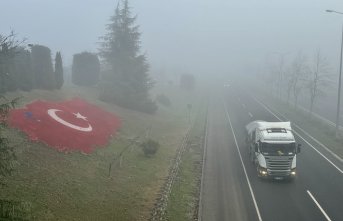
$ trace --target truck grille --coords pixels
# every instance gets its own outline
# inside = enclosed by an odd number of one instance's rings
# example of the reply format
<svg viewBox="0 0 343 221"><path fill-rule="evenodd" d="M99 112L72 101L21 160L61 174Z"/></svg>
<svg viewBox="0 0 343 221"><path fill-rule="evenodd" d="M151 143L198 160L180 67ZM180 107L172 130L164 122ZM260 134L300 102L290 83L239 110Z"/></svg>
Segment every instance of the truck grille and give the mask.
<svg viewBox="0 0 343 221"><path fill-rule="evenodd" d="M291 170L291 166L293 158L294 157L282 157L275 156L271 157L265 157L267 166L268 175L273 176L286 176L290 175Z"/></svg>

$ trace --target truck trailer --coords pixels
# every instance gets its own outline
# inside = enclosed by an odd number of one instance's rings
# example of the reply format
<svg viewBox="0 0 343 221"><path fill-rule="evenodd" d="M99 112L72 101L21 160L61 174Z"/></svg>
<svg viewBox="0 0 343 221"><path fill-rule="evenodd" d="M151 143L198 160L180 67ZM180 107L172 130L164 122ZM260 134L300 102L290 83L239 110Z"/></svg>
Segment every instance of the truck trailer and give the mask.
<svg viewBox="0 0 343 221"><path fill-rule="evenodd" d="M257 174L261 178L284 179L293 180L296 176L296 162L297 154L299 154L301 149L301 144L296 144L296 142L292 130L290 122L276 122L254 121L246 125L247 138L247 142L249 150L250 161L256 166Z"/></svg>

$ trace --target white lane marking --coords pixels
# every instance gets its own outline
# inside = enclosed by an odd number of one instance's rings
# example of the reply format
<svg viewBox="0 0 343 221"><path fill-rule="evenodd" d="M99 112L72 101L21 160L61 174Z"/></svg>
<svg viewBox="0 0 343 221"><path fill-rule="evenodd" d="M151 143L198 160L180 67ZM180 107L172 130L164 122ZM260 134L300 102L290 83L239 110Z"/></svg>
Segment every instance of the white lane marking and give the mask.
<svg viewBox="0 0 343 221"><path fill-rule="evenodd" d="M294 130L293 130L296 135L297 135L304 141L319 154L325 159L341 173L343 174L343 170L342 170L337 166L323 154L319 151L311 144L304 138L298 133ZM267 107L262 103L255 98L253 97L254 100L262 106L269 112L274 116L281 121L283 120L276 115Z"/></svg>
<svg viewBox="0 0 343 221"><path fill-rule="evenodd" d="M308 189L307 192L312 199L323 214L328 221L331 221L330 217L328 216L324 210L317 201Z"/></svg>
<svg viewBox="0 0 343 221"><path fill-rule="evenodd" d="M259 220L259 221L263 221L262 220L258 206L255 198L254 193L251 186L250 181L247 174L245 166L243 162L241 154L239 148L238 144L233 127L232 126L231 120L226 106L224 102L224 106L226 113L226 115L230 125L233 135L236 146L240 159L245 175L249 188L254 204Z"/></svg>
<svg viewBox="0 0 343 221"><path fill-rule="evenodd" d="M309 137L321 146L332 155L338 160L343 163L343 159L336 154L323 144L319 141L313 137L300 127L297 124L293 123L296 127Z"/></svg>
<svg viewBox="0 0 343 221"><path fill-rule="evenodd" d="M253 117L252 113L248 112L248 113L250 117L250 118L254 118Z"/></svg>
<svg viewBox="0 0 343 221"><path fill-rule="evenodd" d="M338 160L343 163L343 159L335 153L332 151L322 143L313 137L303 129L299 126L296 124L292 122L292 124L296 127L306 135L312 139L314 141L321 146L333 156ZM282 114L274 109L273 110L274 112L281 116L286 120L289 121L289 119L288 119ZM272 109L271 107L270 109Z"/></svg>

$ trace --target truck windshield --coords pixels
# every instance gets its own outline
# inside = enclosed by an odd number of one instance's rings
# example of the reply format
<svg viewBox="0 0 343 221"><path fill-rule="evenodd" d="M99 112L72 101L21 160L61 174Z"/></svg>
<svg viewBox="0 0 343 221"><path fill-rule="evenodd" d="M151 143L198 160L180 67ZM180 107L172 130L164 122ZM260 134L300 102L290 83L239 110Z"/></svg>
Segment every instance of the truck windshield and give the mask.
<svg viewBox="0 0 343 221"><path fill-rule="evenodd" d="M262 153L265 155L283 156L286 155L294 155L295 153L295 143L284 144L266 143L262 143L261 148L260 148Z"/></svg>

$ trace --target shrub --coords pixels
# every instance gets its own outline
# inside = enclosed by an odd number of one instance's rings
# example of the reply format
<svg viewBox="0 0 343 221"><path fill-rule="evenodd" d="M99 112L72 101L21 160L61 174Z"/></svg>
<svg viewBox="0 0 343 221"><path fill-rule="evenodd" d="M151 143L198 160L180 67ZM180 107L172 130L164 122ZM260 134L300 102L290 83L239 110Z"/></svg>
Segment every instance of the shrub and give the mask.
<svg viewBox="0 0 343 221"><path fill-rule="evenodd" d="M113 103L122 107L150 114L154 114L158 108L157 104L149 98L143 93L141 94L137 93L133 88L123 83L118 82L114 87L111 83L101 82L100 86L101 90L99 97L100 100L107 102Z"/></svg>
<svg viewBox="0 0 343 221"><path fill-rule="evenodd" d="M88 52L81 52L83 53L74 54L73 58L72 71L72 81L75 85L82 86L92 86L98 83L100 75L100 62L98 57L96 54Z"/></svg>
<svg viewBox="0 0 343 221"><path fill-rule="evenodd" d="M155 155L157 151L160 146L160 144L158 142L151 139L149 139L147 140L142 143L141 142L141 146L145 155L146 156L150 156Z"/></svg>
<svg viewBox="0 0 343 221"><path fill-rule="evenodd" d="M16 157L14 149L9 143L8 139L4 136L3 135L2 130L4 130L6 126L6 120L8 116L10 109L13 109L17 103L17 102L19 98L14 99L12 100L8 100L4 97L0 95L0 160L0 186L4 184L5 178L7 176L11 175L14 169L14 164L16 160Z"/></svg>
<svg viewBox="0 0 343 221"><path fill-rule="evenodd" d="M165 95L164 94L160 94L159 96L158 94L156 98L157 102L158 102L163 105L168 107L171 106L171 102L169 98Z"/></svg>

